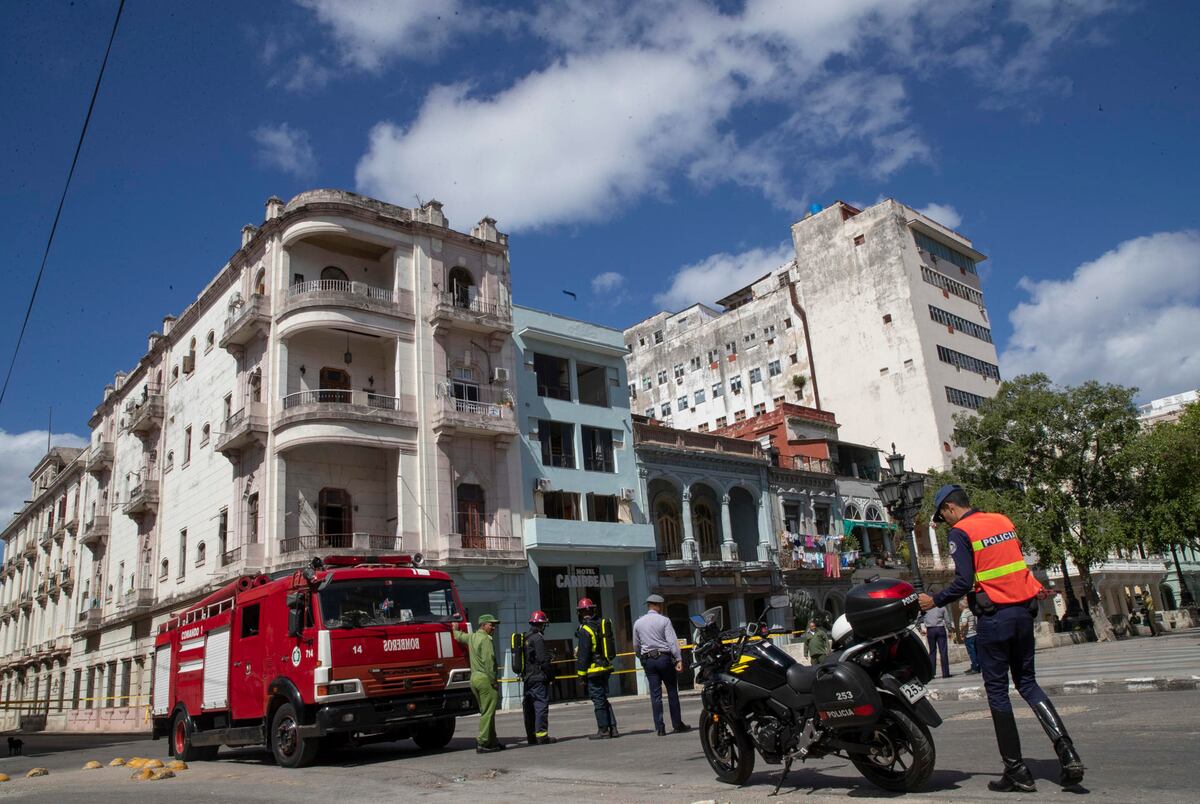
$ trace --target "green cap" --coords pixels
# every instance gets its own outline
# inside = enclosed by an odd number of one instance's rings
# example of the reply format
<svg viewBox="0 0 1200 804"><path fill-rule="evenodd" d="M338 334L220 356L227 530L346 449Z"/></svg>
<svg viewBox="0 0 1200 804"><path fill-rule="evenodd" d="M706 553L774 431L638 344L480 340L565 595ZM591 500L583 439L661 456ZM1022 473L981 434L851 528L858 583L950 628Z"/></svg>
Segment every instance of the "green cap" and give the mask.
<svg viewBox="0 0 1200 804"><path fill-rule="evenodd" d="M500 622L498 618L490 614L482 614L478 619L478 625L481 626L488 623L498 623Z"/></svg>

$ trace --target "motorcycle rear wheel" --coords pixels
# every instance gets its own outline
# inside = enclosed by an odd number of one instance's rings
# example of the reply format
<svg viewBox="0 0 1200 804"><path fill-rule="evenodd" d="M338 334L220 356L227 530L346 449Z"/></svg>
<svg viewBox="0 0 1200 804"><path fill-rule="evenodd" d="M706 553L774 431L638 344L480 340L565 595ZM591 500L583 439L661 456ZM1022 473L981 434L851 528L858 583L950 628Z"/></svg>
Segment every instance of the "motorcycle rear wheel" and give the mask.
<svg viewBox="0 0 1200 804"><path fill-rule="evenodd" d="M753 772L756 756L751 740L742 727L735 722L721 715L717 715L704 710L701 714L700 737L705 756L720 781L739 786L744 785Z"/></svg>
<svg viewBox="0 0 1200 804"><path fill-rule="evenodd" d="M872 747L868 754L850 754L851 761L866 779L882 789L894 792L913 792L922 788L934 770L936 752L930 733L924 725L917 722L900 705L887 702L876 725L864 730L861 740Z"/></svg>

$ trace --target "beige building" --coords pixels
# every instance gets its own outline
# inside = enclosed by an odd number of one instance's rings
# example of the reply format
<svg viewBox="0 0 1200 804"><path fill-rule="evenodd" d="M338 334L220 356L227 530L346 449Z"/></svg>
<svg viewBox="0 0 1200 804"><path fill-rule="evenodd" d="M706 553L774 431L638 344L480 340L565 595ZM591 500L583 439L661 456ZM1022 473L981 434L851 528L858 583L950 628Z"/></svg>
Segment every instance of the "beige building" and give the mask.
<svg viewBox="0 0 1200 804"><path fill-rule="evenodd" d="M1177 421L1181 416L1188 405L1195 404L1200 400L1200 389L1183 392L1154 400L1139 406L1139 419L1144 427L1149 427L1162 423Z"/></svg>
<svg viewBox="0 0 1200 804"><path fill-rule="evenodd" d="M471 615L492 612L511 624L524 587L524 555L519 523L521 495L511 379L514 369L507 237L487 218L465 233L450 228L437 201L412 210L336 190L314 190L285 202L270 198L262 224L243 228L240 247L184 312L165 318L133 370L117 373L90 420L91 447L70 466L80 485L67 507L79 511L75 526L42 562L45 515L30 511L27 528L6 530L13 559L26 563L31 538L37 572L4 581L34 594L64 548L78 551L77 588L65 614L37 601L27 611L57 625L29 628L25 612L3 632L7 662L54 638L56 662L70 636L69 665L20 666L6 673L16 685L7 700L44 696L47 673L63 703L42 708L50 728L129 730L145 728L152 632L174 610L237 575L291 568L322 552L422 552L428 564L453 570Z"/></svg>

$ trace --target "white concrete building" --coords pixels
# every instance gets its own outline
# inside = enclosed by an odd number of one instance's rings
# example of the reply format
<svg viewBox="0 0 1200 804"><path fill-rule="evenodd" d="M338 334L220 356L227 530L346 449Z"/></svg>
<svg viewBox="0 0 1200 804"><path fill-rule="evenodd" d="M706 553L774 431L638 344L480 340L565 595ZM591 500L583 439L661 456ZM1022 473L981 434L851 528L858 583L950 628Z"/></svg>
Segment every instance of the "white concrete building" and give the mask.
<svg viewBox="0 0 1200 804"><path fill-rule="evenodd" d="M1200 402L1200 389L1183 392L1153 400L1138 407L1139 419L1144 427L1149 427L1160 423L1177 421L1187 406Z"/></svg>
<svg viewBox="0 0 1200 804"><path fill-rule="evenodd" d="M67 708L49 728L132 730L145 728L152 630L172 612L230 578L298 566L317 553L420 551L428 563L454 571L471 619L487 611L511 622L524 601L524 554L519 522L521 495L511 379L514 369L507 237L487 218L466 233L450 229L437 201L410 210L341 191L315 189L285 202L271 198L262 225L243 229L240 248L189 307L150 336L147 351L132 371L118 373L91 419L92 437L81 494L80 589L74 608ZM23 636L9 644L18 651L28 648Z"/></svg>

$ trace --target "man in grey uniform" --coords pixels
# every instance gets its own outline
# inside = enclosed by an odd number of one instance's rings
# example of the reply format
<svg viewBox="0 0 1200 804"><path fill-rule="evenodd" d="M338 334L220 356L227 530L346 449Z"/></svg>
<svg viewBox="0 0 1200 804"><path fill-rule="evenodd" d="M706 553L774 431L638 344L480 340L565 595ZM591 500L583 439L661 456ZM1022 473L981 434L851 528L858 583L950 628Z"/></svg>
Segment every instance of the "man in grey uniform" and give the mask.
<svg viewBox="0 0 1200 804"><path fill-rule="evenodd" d="M662 614L664 599L661 595L651 594L646 601L649 611L635 622L633 632L634 652L640 660L648 681L654 722L657 736L666 735L662 707L662 687L666 686L674 734L690 731L691 727L682 721L677 686L677 676L683 669L682 657L676 633L669 619Z"/></svg>

